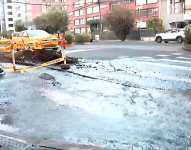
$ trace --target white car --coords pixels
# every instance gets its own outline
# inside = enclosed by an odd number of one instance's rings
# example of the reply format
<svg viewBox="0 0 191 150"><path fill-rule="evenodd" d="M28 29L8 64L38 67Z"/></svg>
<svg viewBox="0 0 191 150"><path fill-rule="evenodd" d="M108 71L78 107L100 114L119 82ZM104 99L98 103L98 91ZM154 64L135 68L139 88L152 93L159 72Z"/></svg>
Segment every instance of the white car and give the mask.
<svg viewBox="0 0 191 150"><path fill-rule="evenodd" d="M163 40L166 44L167 43L170 41L177 41L177 43L182 43L184 40L185 35L184 34L184 29L180 29L176 28L177 29L170 29L162 33L158 34L156 34L155 39L155 40L157 43L161 43Z"/></svg>

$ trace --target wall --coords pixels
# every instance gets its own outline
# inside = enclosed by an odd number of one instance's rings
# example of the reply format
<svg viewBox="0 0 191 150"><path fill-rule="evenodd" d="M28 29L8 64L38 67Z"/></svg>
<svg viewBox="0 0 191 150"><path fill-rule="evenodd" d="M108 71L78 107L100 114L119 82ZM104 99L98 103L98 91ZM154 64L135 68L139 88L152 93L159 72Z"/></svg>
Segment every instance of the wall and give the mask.
<svg viewBox="0 0 191 150"><path fill-rule="evenodd" d="M131 40L140 40L140 31L138 30L134 30L130 32L131 33L127 35L126 39ZM103 40L119 40L116 35L112 32L104 32L102 36ZM141 30L141 37L155 37L155 33L151 30ZM92 35L95 35L100 33L92 33ZM162 31L158 33L164 32Z"/></svg>
<svg viewBox="0 0 191 150"><path fill-rule="evenodd" d="M161 18L163 21L164 29L166 30L171 28L168 20L168 15L166 14L169 14L169 7L168 3L170 3L170 1L168 0L162 0L161 3Z"/></svg>

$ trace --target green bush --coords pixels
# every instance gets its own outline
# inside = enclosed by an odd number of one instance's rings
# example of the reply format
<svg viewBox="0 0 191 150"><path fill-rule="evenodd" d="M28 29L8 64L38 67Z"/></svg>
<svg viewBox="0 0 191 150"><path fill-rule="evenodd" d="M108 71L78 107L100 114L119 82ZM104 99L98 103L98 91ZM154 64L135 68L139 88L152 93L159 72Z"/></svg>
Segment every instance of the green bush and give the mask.
<svg viewBox="0 0 191 150"><path fill-rule="evenodd" d="M5 37L3 38L9 39L12 33L11 31L2 31L4 32L0 33L0 36Z"/></svg>
<svg viewBox="0 0 191 150"><path fill-rule="evenodd" d="M74 34L70 33L66 33L65 36L65 38L67 42L67 44L72 44L73 43L75 38Z"/></svg>
<svg viewBox="0 0 191 150"><path fill-rule="evenodd" d="M185 44L191 44L191 25L190 25L186 27L185 30L184 35L185 33L185 38L184 41L185 39Z"/></svg>
<svg viewBox="0 0 191 150"><path fill-rule="evenodd" d="M76 33L75 42L79 43L90 42L91 38L91 35L88 33L78 33L77 35Z"/></svg>

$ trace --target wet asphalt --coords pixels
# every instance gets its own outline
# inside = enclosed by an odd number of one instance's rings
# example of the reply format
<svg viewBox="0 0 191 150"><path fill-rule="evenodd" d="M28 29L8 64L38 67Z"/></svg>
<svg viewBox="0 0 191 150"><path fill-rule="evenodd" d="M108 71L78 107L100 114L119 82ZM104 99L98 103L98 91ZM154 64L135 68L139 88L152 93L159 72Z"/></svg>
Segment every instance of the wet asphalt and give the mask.
<svg viewBox="0 0 191 150"><path fill-rule="evenodd" d="M72 66L69 72L53 70L49 68L42 68L28 71L23 74L5 70L6 75L0 79L0 133L6 133L13 134L29 143L38 144L43 143L40 141L58 141L62 143L84 144L110 149L121 149L168 150L186 150L191 143L191 114L190 71L189 60L189 52L182 52L181 45L174 43L167 45L162 44L156 48L156 43L137 43L137 47L132 43L117 43L113 44L109 43L104 43L101 45L94 43L87 48L92 50L82 51L84 46L68 48L67 52L69 56L76 56L83 57L78 65ZM158 55L170 55L168 56L159 56L169 60L181 60L179 61L163 61L154 57ZM47 73L46 80L41 73Z"/></svg>

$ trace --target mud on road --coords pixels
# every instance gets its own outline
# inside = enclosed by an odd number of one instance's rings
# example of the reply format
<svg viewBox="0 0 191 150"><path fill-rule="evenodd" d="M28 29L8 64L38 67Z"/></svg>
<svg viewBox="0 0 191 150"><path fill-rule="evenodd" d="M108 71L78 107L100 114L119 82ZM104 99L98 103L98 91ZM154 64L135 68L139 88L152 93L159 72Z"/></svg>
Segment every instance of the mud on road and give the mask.
<svg viewBox="0 0 191 150"><path fill-rule="evenodd" d="M154 71L154 69L149 68L150 72L144 68L139 72L138 64L133 63L133 68L126 58L127 66L119 68L116 64L116 60L108 62L92 61L83 61L79 64L74 66L67 72L63 72L47 68L43 68L36 70L30 70L23 74L6 71L7 73L4 77L0 79L0 103L1 121L0 128L3 132L14 133L18 135L33 137L38 140L29 140L26 142L37 144L40 139L57 140L67 143L83 144L116 149L132 149L132 146L146 150L152 150L157 149L164 150L168 149L173 150L183 150L191 144L191 101L191 97L189 89L189 84L175 88L178 82L175 85L163 82L159 85L152 75L149 80L144 81L144 77ZM174 78L178 70L174 69L173 71L165 73L165 68L163 72L157 70L163 74L157 77L158 79L167 74ZM178 75L189 81L189 76L185 76L186 72ZM50 80L45 80L41 77L44 72ZM136 74L129 73L136 70ZM6 66L11 64L2 64ZM162 86L170 88L161 88ZM160 86L160 89L156 88Z"/></svg>

